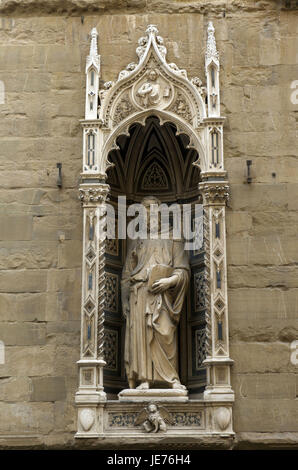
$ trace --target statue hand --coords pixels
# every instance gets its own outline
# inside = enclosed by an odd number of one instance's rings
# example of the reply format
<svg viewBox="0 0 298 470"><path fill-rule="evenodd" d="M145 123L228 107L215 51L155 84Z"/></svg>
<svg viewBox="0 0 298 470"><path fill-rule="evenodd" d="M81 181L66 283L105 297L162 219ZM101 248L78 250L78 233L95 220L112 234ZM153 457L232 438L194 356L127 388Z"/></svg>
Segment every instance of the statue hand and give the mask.
<svg viewBox="0 0 298 470"><path fill-rule="evenodd" d="M138 97L139 96L143 96L148 94L152 91L152 87L150 83L146 83L142 85L137 92Z"/></svg>
<svg viewBox="0 0 298 470"><path fill-rule="evenodd" d="M151 290L154 294L157 294L165 291L171 287L172 287L172 279L170 278L161 278L153 283Z"/></svg>

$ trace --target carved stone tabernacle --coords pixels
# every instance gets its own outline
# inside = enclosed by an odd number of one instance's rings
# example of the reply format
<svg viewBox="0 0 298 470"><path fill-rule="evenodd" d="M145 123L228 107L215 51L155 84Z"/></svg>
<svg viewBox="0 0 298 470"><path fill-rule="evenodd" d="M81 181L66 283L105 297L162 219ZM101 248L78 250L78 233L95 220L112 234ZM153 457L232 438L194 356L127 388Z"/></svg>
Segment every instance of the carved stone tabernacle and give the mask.
<svg viewBox="0 0 298 470"><path fill-rule="evenodd" d="M205 57L205 85L199 77L188 78L186 70L173 63L168 63L166 46L155 25L149 25L136 46L137 61L132 61L111 81L106 82L100 90L101 63L97 45L98 32L92 28L90 50L86 63L86 88L85 119L81 121L83 132L83 161L79 196L83 207L83 248L81 326L81 348L79 365L79 389L76 395L76 404L78 408L78 431L75 437L84 438L104 437L109 446L123 438L128 442L159 442L161 437L178 443L182 433L186 443L203 435L228 438L233 436L232 413L234 393L231 387L230 370L233 362L229 356L229 341L225 213L229 195L229 185L224 167L223 148L223 127L225 119L220 114L219 58L213 25L210 21L207 28L207 47ZM106 223L107 200L111 187L106 184L108 169L114 165L122 170L130 162L110 158L121 146L121 137L130 135L132 126L144 126L155 119L160 127L175 129L174 133L185 141L185 148L197 154L196 161L191 160L185 171L185 180L189 180L194 166L198 171L199 195L197 202L203 201L203 226L200 234L201 242L192 255L200 259L201 265L190 273L189 264L181 243L170 238L166 240L133 240L128 244L126 254L122 240L105 239L101 229ZM171 175L161 152L158 159L149 160L136 184L140 191L139 201L146 194L164 195L172 186ZM182 306L188 289L192 289L193 298L186 297L195 319L191 334L191 344L177 344L178 321L184 315ZM104 386L103 369L107 373L117 378L119 387L116 394L107 397L108 387ZM207 371L207 385L193 396L191 388L203 366ZM178 351L182 346L191 353L191 365L186 367L183 361L178 369ZM187 374L184 368L192 369L194 375L188 383L184 379ZM122 301L120 297L120 277L125 255L126 259L122 277ZM121 305L126 324L115 321L116 316L121 314ZM113 261L107 271L107 258ZM177 200L182 197L181 191L175 195ZM117 183L117 176L115 172L112 181ZM172 147L168 146L168 152L171 158Z"/></svg>

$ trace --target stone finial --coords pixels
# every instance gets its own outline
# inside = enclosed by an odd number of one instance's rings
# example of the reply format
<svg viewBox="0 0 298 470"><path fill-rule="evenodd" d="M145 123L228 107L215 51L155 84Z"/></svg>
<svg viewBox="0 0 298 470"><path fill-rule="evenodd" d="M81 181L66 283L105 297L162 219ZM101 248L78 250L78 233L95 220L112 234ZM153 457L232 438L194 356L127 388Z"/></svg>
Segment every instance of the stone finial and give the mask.
<svg viewBox="0 0 298 470"><path fill-rule="evenodd" d="M96 27L94 27L91 31L90 35L91 35L90 53L89 55L92 56L97 56L98 54L97 45L97 41L98 33Z"/></svg>
<svg viewBox="0 0 298 470"><path fill-rule="evenodd" d="M216 46L216 41L214 33L215 33L215 29L211 20L208 24L207 33L207 39L206 58L206 62L212 60L212 59L218 61L219 57L219 55Z"/></svg>
<svg viewBox="0 0 298 470"><path fill-rule="evenodd" d="M99 74L99 63L100 57L98 54L98 48L97 43L98 33L96 28L95 27L91 30L90 37L91 35L90 51L86 61L86 74L92 63Z"/></svg>
<svg viewBox="0 0 298 470"><path fill-rule="evenodd" d="M158 34L158 30L156 26L156 25L155 25L152 24L148 25L146 29L146 33L149 35L151 33L155 34L156 35Z"/></svg>

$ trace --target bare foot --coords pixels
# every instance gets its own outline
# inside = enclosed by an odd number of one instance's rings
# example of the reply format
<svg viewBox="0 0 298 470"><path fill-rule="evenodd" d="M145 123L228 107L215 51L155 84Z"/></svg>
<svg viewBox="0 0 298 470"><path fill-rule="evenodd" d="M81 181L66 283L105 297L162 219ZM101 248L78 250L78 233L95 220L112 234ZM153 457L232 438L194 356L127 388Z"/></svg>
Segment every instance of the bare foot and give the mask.
<svg viewBox="0 0 298 470"><path fill-rule="evenodd" d="M182 390L186 390L186 387L179 382L177 381L176 381L172 384L172 388L175 389Z"/></svg>
<svg viewBox="0 0 298 470"><path fill-rule="evenodd" d="M138 386L137 385L136 389L143 390L149 389L149 383L147 382L143 382Z"/></svg>

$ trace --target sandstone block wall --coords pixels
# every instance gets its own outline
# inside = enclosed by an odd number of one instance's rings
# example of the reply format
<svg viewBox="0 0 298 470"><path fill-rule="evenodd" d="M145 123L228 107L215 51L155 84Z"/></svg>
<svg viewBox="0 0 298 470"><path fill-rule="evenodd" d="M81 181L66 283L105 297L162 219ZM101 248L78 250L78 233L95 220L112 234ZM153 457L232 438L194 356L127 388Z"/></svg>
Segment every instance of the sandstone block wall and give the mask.
<svg viewBox="0 0 298 470"><path fill-rule="evenodd" d="M5 343L5 363L0 365L0 446L43 446L68 447L84 445L74 442L75 422L74 394L77 387L77 361L79 357L82 232L82 215L77 193L81 163L82 138L79 119L83 118L85 95L85 59L88 52L88 34L93 26L98 28L103 81L115 79L119 71L135 59L135 45L148 23L156 24L166 42L169 61L187 69L189 76L197 75L204 79L204 56L206 23L213 19L221 61L221 90L222 114L226 116L224 151L231 188L231 201L227 213L228 272L231 356L235 361L232 380L236 395L234 412L235 446L276 445L285 446L298 444L297 395L298 366L291 362L291 343L298 338L298 273L297 226L298 216L297 95L295 101L291 84L297 79L298 13L292 2L270 1L215 2L170 0L154 1L42 1L7 0L0 4L0 79L4 85L4 103L0 104L0 339ZM246 159L252 159L252 185L245 184ZM57 162L63 162L63 189L57 188Z"/></svg>

